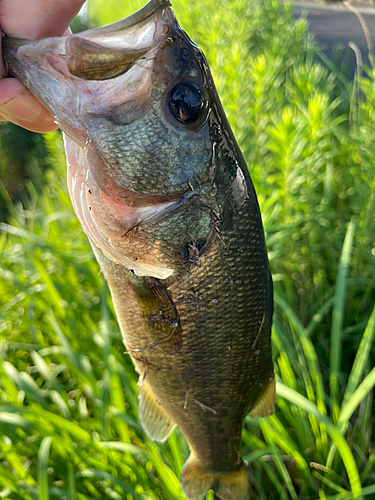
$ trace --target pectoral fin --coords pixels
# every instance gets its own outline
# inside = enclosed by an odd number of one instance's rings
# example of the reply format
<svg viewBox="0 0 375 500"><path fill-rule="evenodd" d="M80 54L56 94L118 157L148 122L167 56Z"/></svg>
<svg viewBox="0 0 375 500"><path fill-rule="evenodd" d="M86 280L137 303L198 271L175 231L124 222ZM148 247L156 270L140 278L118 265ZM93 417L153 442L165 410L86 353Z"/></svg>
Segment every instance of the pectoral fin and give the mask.
<svg viewBox="0 0 375 500"><path fill-rule="evenodd" d="M157 280L150 278L147 280L140 280L136 276L132 279L134 293L138 303L140 313L143 317L148 327L149 343L141 345L134 345L128 346L130 352L135 351L140 352L150 349L159 349L172 354L181 349L182 343L181 328L178 311L166 287Z"/></svg>
<svg viewBox="0 0 375 500"><path fill-rule="evenodd" d="M275 380L273 376L272 379L269 383L266 388L261 394L255 405L250 412L249 415L251 418L265 417L269 416L274 413L275 407Z"/></svg>
<svg viewBox="0 0 375 500"><path fill-rule="evenodd" d="M139 394L139 417L143 428L150 439L160 442L164 442L168 437L175 427L176 425L162 407L156 400L146 383L144 382L141 387Z"/></svg>

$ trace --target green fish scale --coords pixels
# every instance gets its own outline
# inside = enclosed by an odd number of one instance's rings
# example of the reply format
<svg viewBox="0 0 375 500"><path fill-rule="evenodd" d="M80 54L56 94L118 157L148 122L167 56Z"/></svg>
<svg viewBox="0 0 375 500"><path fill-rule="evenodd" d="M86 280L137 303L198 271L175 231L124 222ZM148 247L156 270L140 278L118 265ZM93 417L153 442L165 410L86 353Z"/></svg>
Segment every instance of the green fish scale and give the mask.
<svg viewBox="0 0 375 500"><path fill-rule="evenodd" d="M185 132L185 140L181 140L184 136L181 132L166 123L160 102L155 101L151 110L140 119L124 124L116 124L111 119L96 118L92 121L89 131L90 138L95 145L101 160L111 178L123 186L135 192L146 194L160 194L160 186L163 185L163 194L168 194L188 190L188 181L194 186L207 184L209 173L205 165L210 163L212 146L209 135L208 125L202 128L198 137L193 133ZM199 147L194 147L195 140L199 140ZM175 168L170 169L171 161Z"/></svg>

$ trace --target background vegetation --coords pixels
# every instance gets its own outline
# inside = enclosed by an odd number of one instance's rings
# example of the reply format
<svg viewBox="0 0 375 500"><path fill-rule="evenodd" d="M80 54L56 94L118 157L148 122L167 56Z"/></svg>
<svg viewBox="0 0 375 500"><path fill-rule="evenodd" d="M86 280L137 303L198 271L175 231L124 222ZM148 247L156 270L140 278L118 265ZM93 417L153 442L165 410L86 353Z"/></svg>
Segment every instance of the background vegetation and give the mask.
<svg viewBox="0 0 375 500"><path fill-rule="evenodd" d="M341 68L332 65L308 36L306 21L293 19L291 5L273 0L204 0L175 0L173 5L182 26L203 49L209 61L222 102L248 164L258 194L266 230L270 261L275 283L274 355L278 384L277 413L266 420L246 419L243 432L242 455L250 470L251 498L262 500L375 498L375 450L373 389L375 382L373 339L375 328L375 70L368 67L366 78L349 82ZM146 438L138 422L136 377L129 359L125 356L109 293L87 242L74 215L66 190L64 157L59 132L39 137L0 123L2 217L0 247L0 499L25 500L56 498L75 500L114 499L184 499L178 478L189 449L178 430L160 447ZM142 1L130 0L120 7L116 0L90 0L87 12L76 21L76 26L104 24L124 17L142 5ZM8 137L17 136L17 149Z"/></svg>

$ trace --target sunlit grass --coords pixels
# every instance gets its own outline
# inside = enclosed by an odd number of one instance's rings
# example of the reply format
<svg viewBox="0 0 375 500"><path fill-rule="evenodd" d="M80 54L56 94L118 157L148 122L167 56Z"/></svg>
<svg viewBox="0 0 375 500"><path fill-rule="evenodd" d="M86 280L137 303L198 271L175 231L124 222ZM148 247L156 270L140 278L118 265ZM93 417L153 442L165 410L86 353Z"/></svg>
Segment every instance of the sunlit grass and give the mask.
<svg viewBox="0 0 375 500"><path fill-rule="evenodd" d="M353 102L350 85L338 68L331 72L321 65L320 52L306 36L306 22L293 20L290 5L271 0L250 4L237 0L177 2L172 2L182 26L206 53L226 112L249 166L261 206L275 285L275 312L272 338L277 380L277 411L268 420L245 419L241 453L249 469L251 498L262 500L375 498L374 404L372 395L375 382L373 343L375 331L375 72L369 70L369 79L362 81L362 100ZM146 439L138 420L137 379L130 361L124 352L109 293L86 239L73 212L65 185L65 167L59 134L47 134L45 142L54 171L48 172L44 191L36 193L31 184L27 185L29 196L14 206L8 198L9 221L0 227L0 498L19 500L66 498L74 500L113 499L185 499L178 478L188 454L186 442L177 429L163 446ZM88 10L89 22L109 23L134 11L142 2L127 2L120 13L116 2L92 0Z"/></svg>

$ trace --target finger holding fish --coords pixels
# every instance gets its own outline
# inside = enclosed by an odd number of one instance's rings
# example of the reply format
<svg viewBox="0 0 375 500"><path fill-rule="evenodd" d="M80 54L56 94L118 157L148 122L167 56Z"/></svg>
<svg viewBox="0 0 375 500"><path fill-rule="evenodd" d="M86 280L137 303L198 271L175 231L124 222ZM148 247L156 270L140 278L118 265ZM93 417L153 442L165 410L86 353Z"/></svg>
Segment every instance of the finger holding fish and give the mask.
<svg viewBox="0 0 375 500"><path fill-rule="evenodd" d="M44 133L52 131L58 128L51 113L23 86L19 80L12 78L5 78L0 81L0 121L4 122L8 121L33 132Z"/></svg>
<svg viewBox="0 0 375 500"><path fill-rule="evenodd" d="M20 81L14 78L4 78L0 80L0 121L10 121L20 126L29 130L42 133L57 129L57 127L51 114L24 86Z"/></svg>

